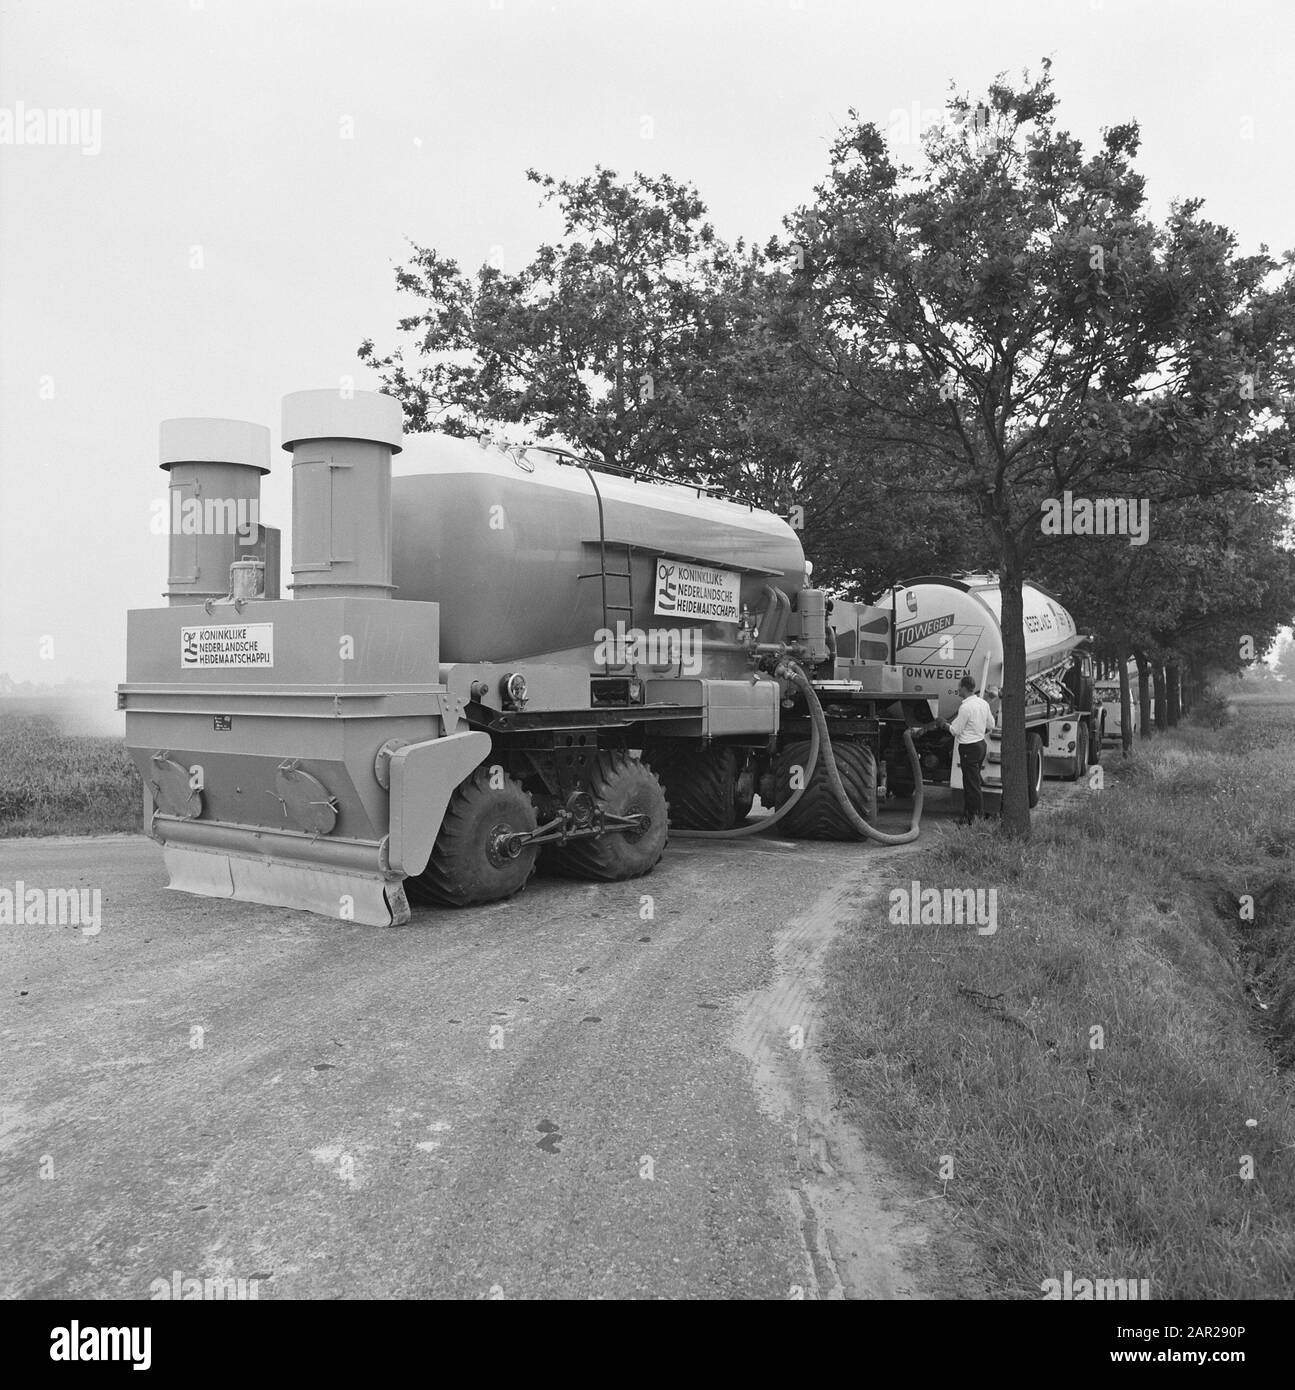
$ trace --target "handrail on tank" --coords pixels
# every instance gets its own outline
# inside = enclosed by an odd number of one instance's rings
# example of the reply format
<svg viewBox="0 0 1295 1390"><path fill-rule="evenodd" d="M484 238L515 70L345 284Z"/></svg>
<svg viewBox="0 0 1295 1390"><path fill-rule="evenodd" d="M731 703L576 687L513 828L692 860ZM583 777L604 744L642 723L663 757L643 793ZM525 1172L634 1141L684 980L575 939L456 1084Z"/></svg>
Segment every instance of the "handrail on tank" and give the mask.
<svg viewBox="0 0 1295 1390"><path fill-rule="evenodd" d="M609 629L607 593L606 545L604 510L601 492L591 467L582 465L593 488L597 506L599 533L599 544L601 599L604 633ZM604 659L604 675L610 674L610 664ZM594 576L590 575L577 575L578 580ZM627 559L627 568L631 565Z"/></svg>
<svg viewBox="0 0 1295 1390"><path fill-rule="evenodd" d="M992 571L958 571L951 575L922 575L897 579L879 592L878 596L926 583L940 584L967 592L972 592L971 584L963 581L990 580L988 587L1001 587L1001 576ZM1026 580L1028 584L1039 593L1057 603L1062 604L1061 598L1034 580ZM1080 641L1087 640L1081 637Z"/></svg>
<svg viewBox="0 0 1295 1390"><path fill-rule="evenodd" d="M756 510L754 503L742 501L716 485L691 482L659 472L642 470L636 471L627 466L594 461L555 446L544 444L536 444L525 447L554 455L558 462L567 466L577 466L588 472L597 471L624 478L634 482L657 482L666 483L696 491L699 496L703 494L739 505L746 505L750 511Z"/></svg>

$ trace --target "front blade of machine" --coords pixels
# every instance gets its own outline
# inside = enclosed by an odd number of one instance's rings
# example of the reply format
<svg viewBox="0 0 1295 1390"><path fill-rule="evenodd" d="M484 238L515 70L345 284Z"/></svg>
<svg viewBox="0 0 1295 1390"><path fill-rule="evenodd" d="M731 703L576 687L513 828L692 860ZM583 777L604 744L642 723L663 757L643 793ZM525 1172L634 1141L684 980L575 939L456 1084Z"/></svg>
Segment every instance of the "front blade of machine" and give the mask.
<svg viewBox="0 0 1295 1390"><path fill-rule="evenodd" d="M317 866L297 865L282 859L257 860L240 853L189 847L170 842L162 847L169 888L192 894L307 911L338 917L339 905L350 904L347 918L363 924L385 926L409 920L409 910L401 881L388 881L376 867L368 873L348 873Z"/></svg>

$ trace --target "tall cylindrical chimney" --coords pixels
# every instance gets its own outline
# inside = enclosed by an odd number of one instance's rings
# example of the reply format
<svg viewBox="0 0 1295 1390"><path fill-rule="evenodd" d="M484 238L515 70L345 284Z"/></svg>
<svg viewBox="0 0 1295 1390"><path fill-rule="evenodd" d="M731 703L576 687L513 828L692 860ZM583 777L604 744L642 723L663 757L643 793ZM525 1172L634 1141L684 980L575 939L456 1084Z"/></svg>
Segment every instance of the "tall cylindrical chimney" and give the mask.
<svg viewBox="0 0 1295 1390"><path fill-rule="evenodd" d="M317 390L292 393L283 398L283 448L293 454L293 514L292 563L294 598L337 596L389 597L393 591L391 545L391 457L401 449L402 413L398 400L380 393Z"/></svg>
<svg viewBox="0 0 1295 1390"><path fill-rule="evenodd" d="M269 472L270 432L265 426L238 420L194 418L163 420L160 429L160 467L169 473L168 515L169 555L167 599L170 606L196 604L223 597L229 592L231 563L256 557L262 534L259 515L261 477Z"/></svg>

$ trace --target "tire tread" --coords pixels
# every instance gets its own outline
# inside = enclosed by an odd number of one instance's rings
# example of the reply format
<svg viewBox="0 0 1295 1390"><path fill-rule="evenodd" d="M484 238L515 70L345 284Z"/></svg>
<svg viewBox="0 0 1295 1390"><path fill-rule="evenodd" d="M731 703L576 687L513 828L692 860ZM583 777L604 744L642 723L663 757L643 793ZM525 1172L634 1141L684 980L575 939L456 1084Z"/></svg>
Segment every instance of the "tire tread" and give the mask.
<svg viewBox="0 0 1295 1390"><path fill-rule="evenodd" d="M848 820L837 801L821 753L820 760L801 799L783 820L779 828L791 838L856 841L865 838ZM875 823L877 816L877 773L875 756L866 744L838 738L832 747L842 782L854 809L870 823ZM790 797L790 768L808 763L810 743L805 741L788 745L779 755L776 768L779 806Z"/></svg>

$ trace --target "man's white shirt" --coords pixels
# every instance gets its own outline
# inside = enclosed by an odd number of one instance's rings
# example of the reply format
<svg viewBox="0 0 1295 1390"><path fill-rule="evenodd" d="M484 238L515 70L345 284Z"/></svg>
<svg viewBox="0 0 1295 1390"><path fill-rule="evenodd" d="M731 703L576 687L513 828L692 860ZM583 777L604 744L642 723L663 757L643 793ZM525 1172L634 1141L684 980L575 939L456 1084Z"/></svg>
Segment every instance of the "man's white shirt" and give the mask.
<svg viewBox="0 0 1295 1390"><path fill-rule="evenodd" d="M987 732L996 726L995 717L988 703L982 698L973 694L965 698L958 712L948 726L958 744L969 744L981 741L985 738Z"/></svg>

